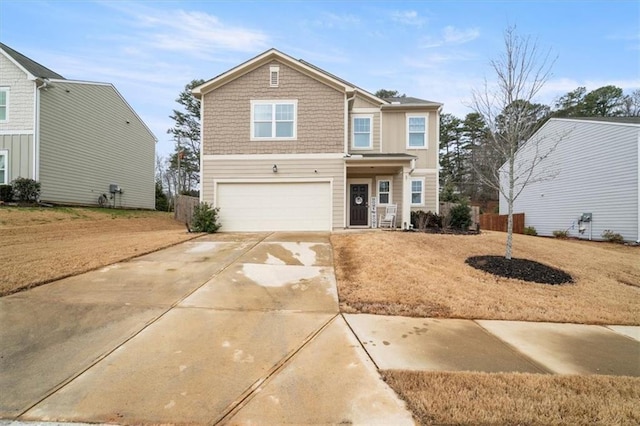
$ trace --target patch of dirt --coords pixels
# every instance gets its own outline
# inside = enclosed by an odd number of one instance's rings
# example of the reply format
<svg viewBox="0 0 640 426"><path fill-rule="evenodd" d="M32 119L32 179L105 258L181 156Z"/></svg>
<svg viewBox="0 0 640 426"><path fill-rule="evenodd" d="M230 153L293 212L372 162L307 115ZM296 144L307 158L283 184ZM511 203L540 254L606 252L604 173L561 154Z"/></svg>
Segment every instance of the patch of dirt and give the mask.
<svg viewBox="0 0 640 426"><path fill-rule="evenodd" d="M515 258L507 259L503 256L483 255L485 256L475 256L467 258L465 263L477 269L502 277L523 280L523 281L554 285L573 283L573 278L567 273L559 269L554 268L532 260Z"/></svg>

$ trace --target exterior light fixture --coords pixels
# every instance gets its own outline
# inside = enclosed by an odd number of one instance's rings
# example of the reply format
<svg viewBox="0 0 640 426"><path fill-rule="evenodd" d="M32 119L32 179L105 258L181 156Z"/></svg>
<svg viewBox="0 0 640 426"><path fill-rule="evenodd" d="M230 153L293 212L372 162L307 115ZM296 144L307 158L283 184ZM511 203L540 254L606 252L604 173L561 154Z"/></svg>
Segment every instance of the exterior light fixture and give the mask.
<svg viewBox="0 0 640 426"><path fill-rule="evenodd" d="M274 164L272 168L273 173L277 173L278 172L278 168L277 165Z"/></svg>

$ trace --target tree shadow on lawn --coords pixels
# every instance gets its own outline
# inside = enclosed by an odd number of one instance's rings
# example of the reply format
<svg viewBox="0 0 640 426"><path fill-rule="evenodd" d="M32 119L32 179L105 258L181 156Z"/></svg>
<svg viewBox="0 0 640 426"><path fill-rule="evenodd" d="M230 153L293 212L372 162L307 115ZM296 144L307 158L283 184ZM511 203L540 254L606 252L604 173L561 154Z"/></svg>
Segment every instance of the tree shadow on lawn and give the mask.
<svg viewBox="0 0 640 426"><path fill-rule="evenodd" d="M470 257L466 259L465 263L477 269L502 277L544 284L557 285L570 283L574 282L572 277L567 273L559 269L554 268L535 261L525 259L513 258L509 260L502 256L488 255Z"/></svg>

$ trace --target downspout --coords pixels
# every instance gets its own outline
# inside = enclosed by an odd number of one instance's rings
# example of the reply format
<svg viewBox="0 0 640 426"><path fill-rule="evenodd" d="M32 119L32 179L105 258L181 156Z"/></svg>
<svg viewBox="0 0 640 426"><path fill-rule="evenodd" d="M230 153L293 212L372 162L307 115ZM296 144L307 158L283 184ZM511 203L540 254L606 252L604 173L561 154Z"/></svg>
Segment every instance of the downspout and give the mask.
<svg viewBox="0 0 640 426"><path fill-rule="evenodd" d="M638 193L637 204L638 211L637 230L638 233L636 243L640 244L640 130L638 130L637 141L637 156L638 154L637 165L638 172L637 189Z"/></svg>
<svg viewBox="0 0 640 426"><path fill-rule="evenodd" d="M41 89L47 89L50 84L48 79L35 79L34 108L34 132L33 141L34 147L33 152L32 175L34 180L39 181L40 149L40 93Z"/></svg>
<svg viewBox="0 0 640 426"><path fill-rule="evenodd" d="M435 184L436 190L436 214L440 215L440 196L439 177L440 165L439 161L439 157L440 127L440 114L444 106L440 106L437 110L436 123L436 143L435 145L437 150L436 161L436 180Z"/></svg>

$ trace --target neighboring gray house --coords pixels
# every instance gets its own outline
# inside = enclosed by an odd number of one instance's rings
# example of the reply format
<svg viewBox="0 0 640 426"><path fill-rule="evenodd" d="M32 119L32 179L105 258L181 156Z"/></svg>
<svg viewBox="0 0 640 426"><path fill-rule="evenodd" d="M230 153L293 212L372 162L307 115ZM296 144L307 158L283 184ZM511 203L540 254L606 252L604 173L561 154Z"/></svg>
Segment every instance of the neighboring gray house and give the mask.
<svg viewBox="0 0 640 426"><path fill-rule="evenodd" d="M567 230L570 236L586 239L602 240L601 233L606 230L621 234L626 241L640 241L640 174L639 170L640 154L640 118L600 118L566 119L555 118L548 121L532 138L541 140L542 152L561 136L556 148L539 166L557 174L555 179L534 183L526 187L514 203L514 213L525 213L525 225L535 227L539 235L550 236L556 230ZM528 145L531 140L516 153L516 161L528 161L533 151ZM507 214L507 201L501 195L500 202L500 214ZM584 213L591 213L591 221L581 220Z"/></svg>
<svg viewBox="0 0 640 426"><path fill-rule="evenodd" d="M72 205L96 205L100 195L106 193L117 207L153 209L155 205L154 171L156 138L145 124L115 88L112 84L69 80L0 43L0 184L7 184L19 177L35 179L41 183L41 201ZM118 185L122 192L110 194L111 184Z"/></svg>

